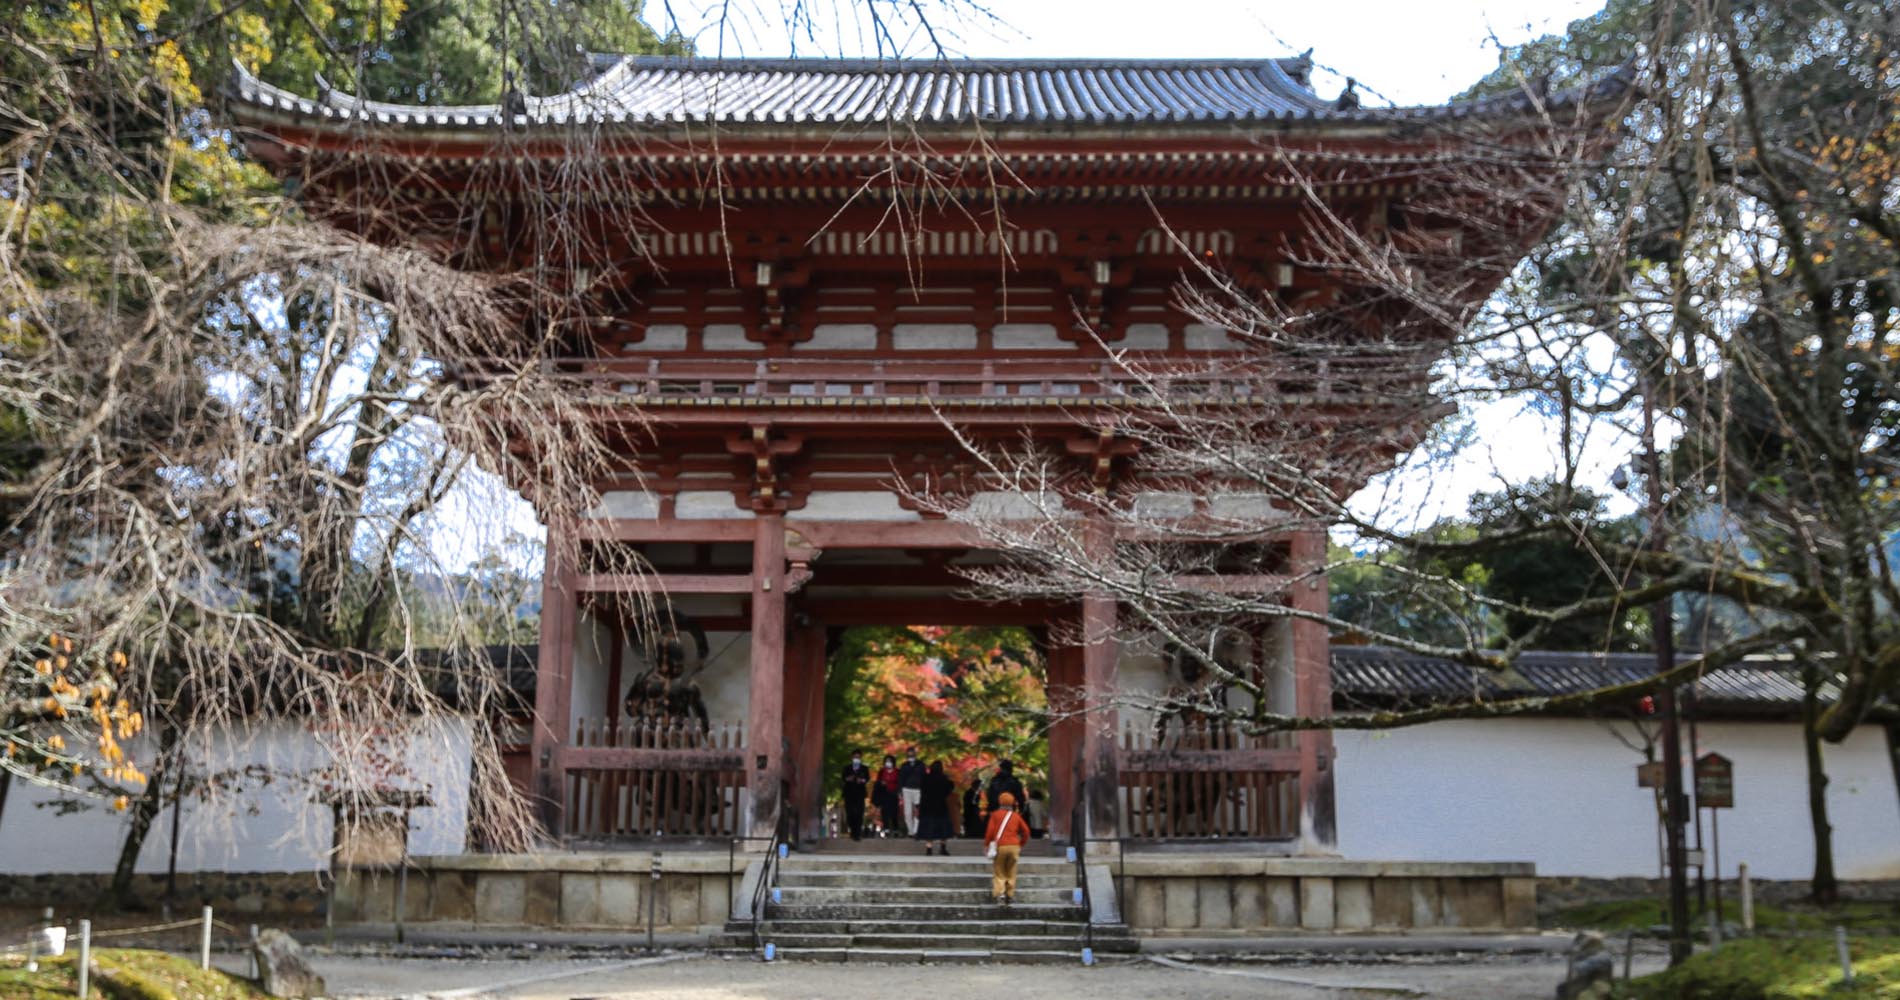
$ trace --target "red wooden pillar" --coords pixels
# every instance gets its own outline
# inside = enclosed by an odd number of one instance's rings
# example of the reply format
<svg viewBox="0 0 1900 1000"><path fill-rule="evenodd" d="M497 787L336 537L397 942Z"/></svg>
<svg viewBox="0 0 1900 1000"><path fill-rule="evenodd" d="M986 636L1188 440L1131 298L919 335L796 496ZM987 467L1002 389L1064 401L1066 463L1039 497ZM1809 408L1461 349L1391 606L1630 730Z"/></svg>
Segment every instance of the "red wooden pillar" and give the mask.
<svg viewBox="0 0 1900 1000"><path fill-rule="evenodd" d="M782 513L762 512L755 516L752 583L749 705L745 762L747 769L750 807L748 817L747 836L771 838L778 818L785 767L783 744L786 627L785 600L785 537Z"/></svg>
<svg viewBox="0 0 1900 1000"><path fill-rule="evenodd" d="M1300 778L1301 852L1308 854L1335 854L1337 846L1332 731L1310 730L1300 734L1301 772ZM1291 620L1296 709L1300 715L1312 717L1331 715L1332 699L1328 630L1323 622L1299 616ZM1312 615L1324 615L1328 609L1328 581L1323 569L1326 557L1326 534L1321 528L1298 531L1291 540L1292 571L1296 582L1288 599L1294 609Z"/></svg>
<svg viewBox="0 0 1900 1000"><path fill-rule="evenodd" d="M793 629L788 640L788 675L786 705L787 735L791 756L788 765L792 775L791 783L800 826L796 833L801 838L812 839L823 835L824 742L825 632L821 624L807 623Z"/></svg>
<svg viewBox="0 0 1900 1000"><path fill-rule="evenodd" d="M534 715L530 761L530 787L536 799L536 812L549 836L560 838L564 833L566 782L563 754L571 738L570 714L575 637L578 613L572 541L562 524L550 523L547 533Z"/></svg>
<svg viewBox="0 0 1900 1000"><path fill-rule="evenodd" d="M1077 762L1081 751L1080 738L1085 720L1076 714L1082 707L1080 649L1066 645L1048 650L1047 683L1052 696L1050 702L1054 717L1049 735L1050 787L1050 837L1068 840L1071 833L1071 817L1077 797Z"/></svg>
<svg viewBox="0 0 1900 1000"><path fill-rule="evenodd" d="M1119 782L1116 736L1119 727L1116 700L1118 689L1118 642L1116 638L1117 607L1110 597L1090 594L1081 600L1083 646L1081 653L1084 697L1086 713L1083 718L1081 762L1088 838L1112 838L1119 835Z"/></svg>

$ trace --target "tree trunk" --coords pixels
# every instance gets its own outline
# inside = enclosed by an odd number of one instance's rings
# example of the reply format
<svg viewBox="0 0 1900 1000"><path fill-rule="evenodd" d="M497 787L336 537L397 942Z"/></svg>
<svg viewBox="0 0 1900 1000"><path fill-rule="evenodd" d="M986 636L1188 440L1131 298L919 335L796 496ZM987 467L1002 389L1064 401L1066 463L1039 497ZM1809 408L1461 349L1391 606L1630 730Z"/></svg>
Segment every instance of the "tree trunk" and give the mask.
<svg viewBox="0 0 1900 1000"><path fill-rule="evenodd" d="M1828 819L1825 793L1829 780L1825 771L1818 723L1821 718L1820 692L1822 673L1814 663L1803 663L1803 694L1802 733L1807 767L1809 808L1814 844L1814 867L1811 883L1811 897L1816 903L1830 905L1838 901L1839 891L1832 855L1832 828Z"/></svg>
<svg viewBox="0 0 1900 1000"><path fill-rule="evenodd" d="M144 791L135 801L109 890L109 898L115 907L122 910L134 908L133 880L143 844L157 815L164 805L166 780L170 777L170 769L180 765L174 758L180 739L177 727L162 724L159 728L159 748L147 777Z"/></svg>

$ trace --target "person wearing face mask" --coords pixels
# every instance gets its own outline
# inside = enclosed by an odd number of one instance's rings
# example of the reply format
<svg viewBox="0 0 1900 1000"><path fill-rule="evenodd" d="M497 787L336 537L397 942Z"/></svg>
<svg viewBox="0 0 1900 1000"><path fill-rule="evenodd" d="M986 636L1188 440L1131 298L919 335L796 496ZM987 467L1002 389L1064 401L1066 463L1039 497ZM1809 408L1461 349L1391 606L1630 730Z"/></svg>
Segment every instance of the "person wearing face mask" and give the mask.
<svg viewBox="0 0 1900 1000"><path fill-rule="evenodd" d="M913 747L908 749L904 763L898 767L899 788L902 804L903 823L912 836L918 837L919 809L926 771L925 765L918 759L917 750Z"/></svg>
<svg viewBox="0 0 1900 1000"><path fill-rule="evenodd" d="M873 802L879 812L883 836L898 835L902 829L899 788L899 773L894 756L886 754L883 760L883 764L874 777Z"/></svg>
<svg viewBox="0 0 1900 1000"><path fill-rule="evenodd" d="M850 762L841 773L847 827L853 841L861 840L865 814L865 801L872 775L869 769L863 762L861 753L854 752Z"/></svg>

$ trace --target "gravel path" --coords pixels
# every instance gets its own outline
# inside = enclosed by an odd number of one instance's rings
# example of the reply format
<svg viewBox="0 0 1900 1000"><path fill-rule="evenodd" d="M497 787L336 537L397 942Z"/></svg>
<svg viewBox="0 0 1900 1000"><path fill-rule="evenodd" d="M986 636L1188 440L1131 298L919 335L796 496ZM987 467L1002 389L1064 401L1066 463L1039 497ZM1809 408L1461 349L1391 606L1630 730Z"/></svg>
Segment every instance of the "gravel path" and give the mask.
<svg viewBox="0 0 1900 1000"><path fill-rule="evenodd" d="M446 1000L865 1000L1035 997L1095 1000L1324 1000L1379 997L1427 997L1466 1000L1546 1000L1565 973L1562 957L1439 959L1308 965L1221 964L1197 959L1189 969L1136 960L1088 968L1061 966L901 966L762 963L755 960L690 957L650 962L581 958L459 960L313 955L335 997L378 998L438 997ZM1655 959L1638 959L1638 973L1649 971Z"/></svg>

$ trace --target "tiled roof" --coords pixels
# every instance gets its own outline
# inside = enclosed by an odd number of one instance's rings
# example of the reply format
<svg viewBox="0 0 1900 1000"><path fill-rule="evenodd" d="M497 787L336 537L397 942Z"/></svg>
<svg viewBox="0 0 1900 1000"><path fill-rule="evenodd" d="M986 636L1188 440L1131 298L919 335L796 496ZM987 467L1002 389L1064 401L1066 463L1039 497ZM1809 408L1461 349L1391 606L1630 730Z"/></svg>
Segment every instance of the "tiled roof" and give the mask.
<svg viewBox="0 0 1900 1000"><path fill-rule="evenodd" d="M1465 112L1499 102L1420 109L1359 109L1355 103L1316 96L1307 83L1311 63L1304 58L1248 60L975 60L885 61L817 59L723 59L645 56L598 57L601 72L565 93L546 97L518 96L508 116L502 106L413 106L357 99L318 81L319 96L313 100L262 82L239 66L233 89L238 103L304 117L397 126L456 129L493 127L507 121L514 126L776 124L840 125L897 122L934 125L1003 124L1068 125L1108 124L1255 123L1298 120L1359 120Z"/></svg>
<svg viewBox="0 0 1900 1000"><path fill-rule="evenodd" d="M1521 683L1513 684L1483 670L1388 647L1334 645L1331 650L1335 704L1340 709L1392 703L1419 704L1570 694L1643 680L1655 674L1656 658L1648 653L1599 653L1527 651L1513 663ZM1696 685L1700 708L1737 713L1780 714L1798 709L1803 695L1797 666L1787 660L1762 658L1745 660L1706 672ZM1823 699L1831 699L1835 692L1831 684L1823 692Z"/></svg>

